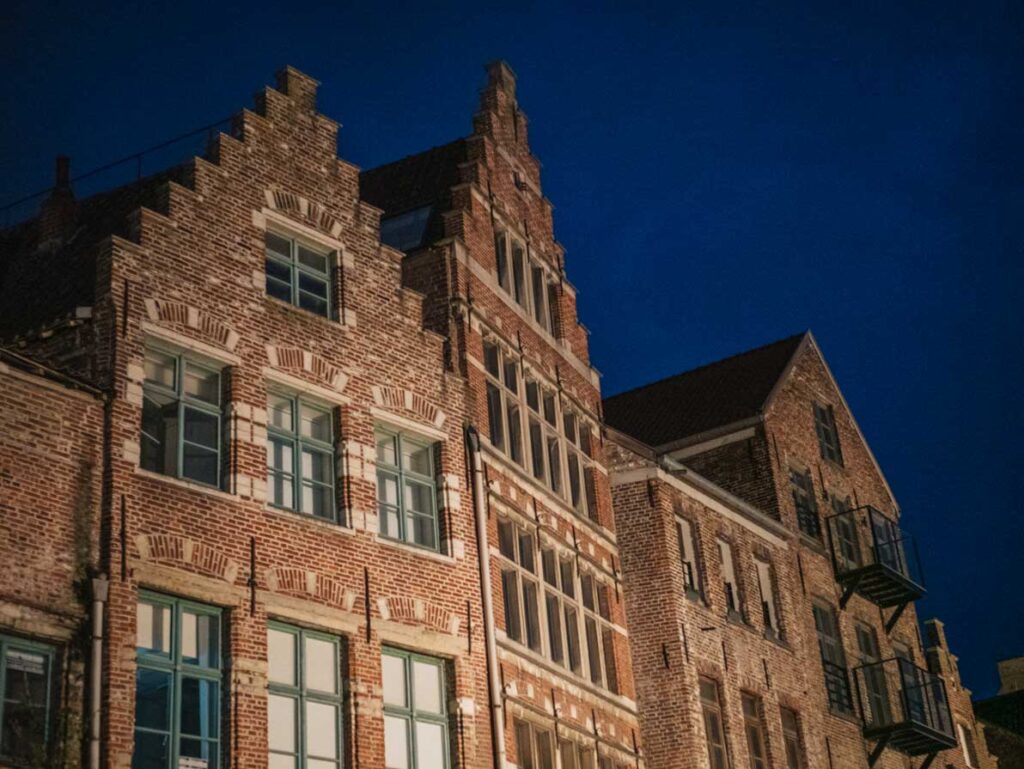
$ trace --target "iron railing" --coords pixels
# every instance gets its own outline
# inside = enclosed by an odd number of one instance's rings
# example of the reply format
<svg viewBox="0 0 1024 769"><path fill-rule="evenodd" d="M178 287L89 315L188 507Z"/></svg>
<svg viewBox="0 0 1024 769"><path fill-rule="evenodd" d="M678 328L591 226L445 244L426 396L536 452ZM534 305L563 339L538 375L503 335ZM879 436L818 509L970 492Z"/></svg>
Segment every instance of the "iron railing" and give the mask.
<svg viewBox="0 0 1024 769"><path fill-rule="evenodd" d="M235 134L236 119L229 117L167 140L145 149L70 178L76 197L82 199L90 196L139 183L148 175L172 168L195 156L207 156L214 141L219 133ZM40 207L55 188L51 186L0 206L0 230L12 227L34 217L39 213Z"/></svg>
<svg viewBox="0 0 1024 769"><path fill-rule="evenodd" d="M866 736L870 738L887 739L893 746L912 754L926 753L956 744L944 679L920 667L909 660L898 657L878 662L863 664L854 670L857 697Z"/></svg>
<svg viewBox="0 0 1024 769"><path fill-rule="evenodd" d="M923 573L915 540L902 531L895 521L871 506L866 506L830 516L827 521L833 563L837 580L843 583L854 582L859 592L867 594L869 598L882 606L892 606L918 598L925 593Z"/></svg>
<svg viewBox="0 0 1024 769"><path fill-rule="evenodd" d="M853 695L851 689L848 669L844 666L822 659L826 690L830 710L845 714L854 714Z"/></svg>

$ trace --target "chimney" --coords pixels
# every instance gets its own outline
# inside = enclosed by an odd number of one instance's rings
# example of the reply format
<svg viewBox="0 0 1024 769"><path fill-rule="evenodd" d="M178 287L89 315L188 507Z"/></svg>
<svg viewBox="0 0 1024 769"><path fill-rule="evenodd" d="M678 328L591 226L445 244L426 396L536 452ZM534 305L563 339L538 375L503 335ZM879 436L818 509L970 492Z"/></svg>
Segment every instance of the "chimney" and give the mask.
<svg viewBox="0 0 1024 769"><path fill-rule="evenodd" d="M70 158L63 155L56 157L55 172L55 183L50 195L42 204L39 219L39 248L56 248L67 238L74 228L77 211L77 204L71 187L70 174Z"/></svg>
<svg viewBox="0 0 1024 769"><path fill-rule="evenodd" d="M290 66L287 66L276 74L276 89L288 96L299 106L307 111L316 112L316 103L317 89L320 83L309 76Z"/></svg>

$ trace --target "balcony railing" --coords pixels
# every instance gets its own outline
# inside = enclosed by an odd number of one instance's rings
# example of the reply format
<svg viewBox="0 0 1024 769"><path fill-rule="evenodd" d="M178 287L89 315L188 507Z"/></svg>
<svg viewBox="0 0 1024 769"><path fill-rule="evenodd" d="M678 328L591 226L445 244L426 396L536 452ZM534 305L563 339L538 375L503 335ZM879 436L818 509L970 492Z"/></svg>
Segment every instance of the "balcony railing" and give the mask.
<svg viewBox="0 0 1024 769"><path fill-rule="evenodd" d="M884 661L862 665L854 670L857 699L863 721L865 737L877 741L870 762L871 766L886 746L912 756L931 754L957 745L944 682L942 678L901 657Z"/></svg>
<svg viewBox="0 0 1024 769"><path fill-rule="evenodd" d="M827 525L836 579L846 588L840 603L843 607L854 591L881 607L899 607L890 620L890 626L909 602L919 599L925 594L924 579L915 542L899 528L896 522L873 507L867 506L829 516Z"/></svg>

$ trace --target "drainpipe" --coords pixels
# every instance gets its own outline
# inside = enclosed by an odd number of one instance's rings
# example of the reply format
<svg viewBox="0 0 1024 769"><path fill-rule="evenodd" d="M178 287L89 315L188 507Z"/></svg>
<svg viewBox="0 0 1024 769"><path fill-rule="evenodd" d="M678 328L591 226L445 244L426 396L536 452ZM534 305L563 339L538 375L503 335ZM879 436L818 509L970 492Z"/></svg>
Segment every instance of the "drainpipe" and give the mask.
<svg viewBox="0 0 1024 769"><path fill-rule="evenodd" d="M470 453L473 484L474 507L481 586L481 591L488 676L489 704L495 769L505 769L504 720L501 686L497 655L490 571L486 500L479 435L475 427L471 425L466 428L467 447Z"/></svg>
<svg viewBox="0 0 1024 769"><path fill-rule="evenodd" d="M102 661L104 634L104 610L108 597L109 581L104 573L92 580L93 598L92 621L92 652L90 678L91 687L90 696L90 744L89 763L90 769L100 769L102 686Z"/></svg>

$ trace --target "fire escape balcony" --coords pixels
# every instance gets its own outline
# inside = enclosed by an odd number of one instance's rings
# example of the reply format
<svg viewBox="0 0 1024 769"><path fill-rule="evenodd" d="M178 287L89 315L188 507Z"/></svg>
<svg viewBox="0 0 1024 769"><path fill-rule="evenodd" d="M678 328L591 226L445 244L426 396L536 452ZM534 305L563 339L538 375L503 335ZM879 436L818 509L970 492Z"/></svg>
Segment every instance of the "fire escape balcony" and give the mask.
<svg viewBox="0 0 1024 769"><path fill-rule="evenodd" d="M896 607L886 623L886 630L890 631L908 604L921 598L926 592L916 544L912 538L901 530L895 521L870 505L835 514L826 520L836 580L845 588L839 604L843 608L855 592L882 608Z"/></svg>
<svg viewBox="0 0 1024 769"><path fill-rule="evenodd" d="M937 752L957 746L944 679L903 658L893 658L886 661L864 664L854 670L856 692L863 723L863 735L876 743L868 761L872 767L887 746L909 756L928 755L921 769L929 766Z"/></svg>

